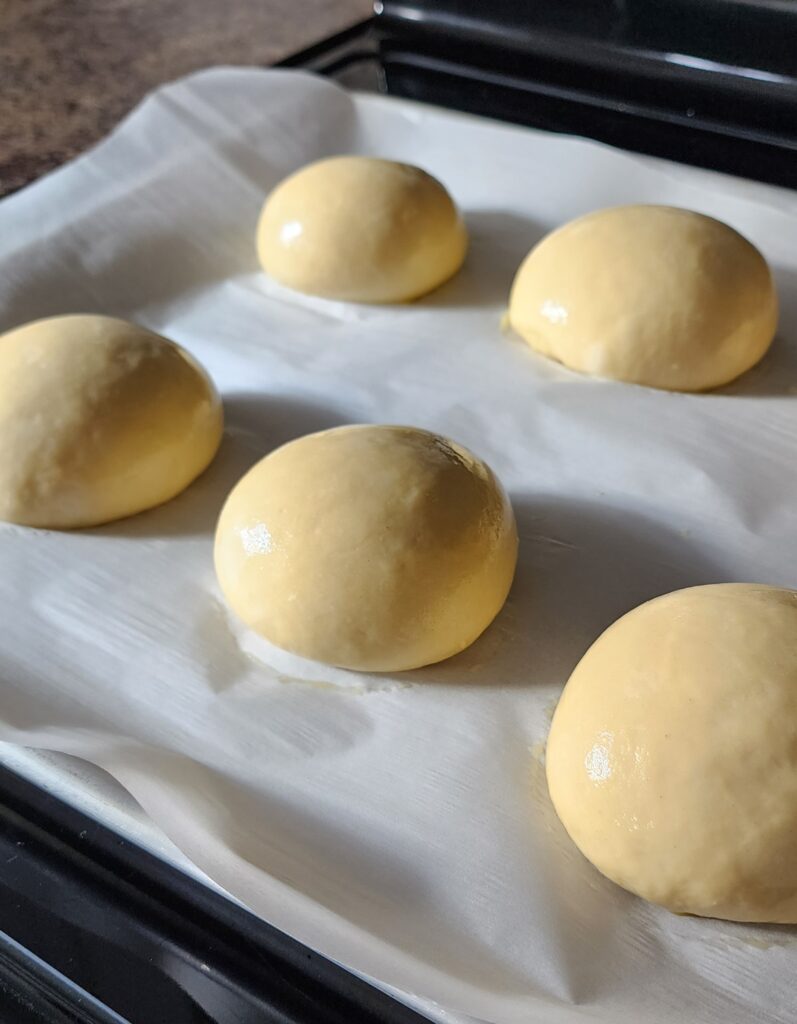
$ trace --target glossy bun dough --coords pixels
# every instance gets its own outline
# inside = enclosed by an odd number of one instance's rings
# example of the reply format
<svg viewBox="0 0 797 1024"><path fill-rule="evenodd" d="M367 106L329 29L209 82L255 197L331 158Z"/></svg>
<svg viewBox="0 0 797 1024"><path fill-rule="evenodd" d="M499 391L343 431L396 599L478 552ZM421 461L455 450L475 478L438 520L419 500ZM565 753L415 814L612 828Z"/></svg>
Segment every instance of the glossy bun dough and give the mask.
<svg viewBox="0 0 797 1024"><path fill-rule="evenodd" d="M598 869L623 887L673 911L732 920L797 923L797 591L747 584L726 584L691 588L662 596L628 613L607 630L584 655L567 684L552 722L546 757L549 790L560 819L577 846Z"/></svg>
<svg viewBox="0 0 797 1024"><path fill-rule="evenodd" d="M728 383L757 363L768 349L777 327L777 298L769 268L760 251L733 229L710 217L678 208L638 205L601 210L572 221L543 239L521 265L511 290L509 315L511 326L536 350L579 372L665 389L695 392Z"/></svg>
<svg viewBox="0 0 797 1024"><path fill-rule="evenodd" d="M463 222L448 192L437 180L417 167L387 160L357 156L329 158L306 166L280 183L269 196L262 211L257 234L258 253L263 269L277 281L295 290L334 299L368 303L399 303L419 297L443 283L460 268L468 243Z"/></svg>
<svg viewBox="0 0 797 1024"><path fill-rule="evenodd" d="M222 428L221 402L208 376L187 352L161 336L124 321L96 315L69 315L33 322L0 336L0 519L29 526L60 529L95 525L135 514L173 498L207 467L219 445Z"/></svg>
<svg viewBox="0 0 797 1024"><path fill-rule="evenodd" d="M216 533L215 560L219 583L230 605L245 623L279 647L319 661L356 670L399 671L437 662L463 650L483 632L502 607L512 582L517 552L517 535L511 506L497 479L486 465L461 446L427 431L395 426L345 426L306 436L283 446L259 462L235 487L222 510Z"/></svg>

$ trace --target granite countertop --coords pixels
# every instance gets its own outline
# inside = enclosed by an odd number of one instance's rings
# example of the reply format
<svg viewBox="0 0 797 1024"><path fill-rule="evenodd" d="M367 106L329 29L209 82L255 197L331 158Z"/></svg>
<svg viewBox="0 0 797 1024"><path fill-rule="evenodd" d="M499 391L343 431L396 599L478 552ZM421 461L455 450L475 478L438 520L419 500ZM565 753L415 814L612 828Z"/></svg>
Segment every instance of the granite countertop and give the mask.
<svg viewBox="0 0 797 1024"><path fill-rule="evenodd" d="M82 151L105 135L147 92L162 83L199 68L217 64L268 65L371 14L371 0L2 0L0 7L0 195L11 192Z"/></svg>

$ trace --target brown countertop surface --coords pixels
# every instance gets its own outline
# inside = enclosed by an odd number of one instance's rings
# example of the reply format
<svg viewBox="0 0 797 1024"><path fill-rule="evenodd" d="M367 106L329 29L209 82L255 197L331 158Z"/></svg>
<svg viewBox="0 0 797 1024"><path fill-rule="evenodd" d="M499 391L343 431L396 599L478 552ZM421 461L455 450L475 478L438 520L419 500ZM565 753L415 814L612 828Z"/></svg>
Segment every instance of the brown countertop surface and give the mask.
<svg viewBox="0 0 797 1024"><path fill-rule="evenodd" d="M217 64L268 65L371 14L371 0L1 0L0 5L0 196L12 191L72 157L103 137L151 88L194 70Z"/></svg>

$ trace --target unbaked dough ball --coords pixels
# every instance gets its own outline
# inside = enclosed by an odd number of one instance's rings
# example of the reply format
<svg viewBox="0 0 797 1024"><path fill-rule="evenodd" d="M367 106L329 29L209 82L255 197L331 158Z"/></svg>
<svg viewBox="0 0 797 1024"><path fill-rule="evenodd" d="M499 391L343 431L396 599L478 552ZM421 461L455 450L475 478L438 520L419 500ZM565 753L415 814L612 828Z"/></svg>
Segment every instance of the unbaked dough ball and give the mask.
<svg viewBox="0 0 797 1024"><path fill-rule="evenodd" d="M0 336L0 519L29 526L60 529L95 525L132 515L173 498L207 467L219 445L222 428L221 402L209 378L189 354L169 340L136 325L99 315L68 315L33 322Z"/></svg>
<svg viewBox="0 0 797 1024"><path fill-rule="evenodd" d="M777 327L777 296L768 266L758 249L730 227L705 215L671 207L636 205L601 210L572 221L551 234L532 250L518 271L510 294L510 325L535 349L577 371L653 387L696 392L726 384L756 364L768 349Z"/></svg>
<svg viewBox="0 0 797 1024"><path fill-rule="evenodd" d="M346 426L313 434L288 443L259 462L235 487L222 510L216 533L215 561L218 580L230 606L248 626L281 648L318 661L357 670L398 671L434 663L462 651L484 631L502 607L512 582L517 553L517 535L511 504L489 467L455 442L422 430L395 426Z"/></svg>
<svg viewBox="0 0 797 1024"><path fill-rule="evenodd" d="M310 164L284 180L269 196L262 211L257 233L257 248L263 268L276 280L292 289L325 297L362 303L394 303L412 300L432 290L452 276L463 263L467 246L466 232L458 210L443 185L421 169L404 163L359 156L340 156Z"/></svg>
<svg viewBox="0 0 797 1024"><path fill-rule="evenodd" d="M567 684L554 717L547 748L547 774L551 798L565 828L582 852L601 872L629 890L677 912L742 921L797 923L797 591L747 584L726 584L691 588L662 596L628 613L607 630L584 655Z"/></svg>

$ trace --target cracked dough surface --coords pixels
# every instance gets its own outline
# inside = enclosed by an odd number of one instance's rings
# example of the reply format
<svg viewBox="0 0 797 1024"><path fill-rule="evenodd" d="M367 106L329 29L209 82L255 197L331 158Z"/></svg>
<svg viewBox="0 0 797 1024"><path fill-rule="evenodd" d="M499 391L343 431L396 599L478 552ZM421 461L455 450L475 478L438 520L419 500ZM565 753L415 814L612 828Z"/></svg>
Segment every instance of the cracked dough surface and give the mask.
<svg viewBox="0 0 797 1024"><path fill-rule="evenodd" d="M357 670L400 671L436 662L462 651L484 631L504 604L514 573L517 554L517 534L510 502L490 469L466 449L435 434L413 428L388 426L345 426L310 435L284 445L256 464L235 487L222 510L216 533L215 562L220 586L231 607L246 624L279 647L318 661Z"/></svg>
<svg viewBox="0 0 797 1024"><path fill-rule="evenodd" d="M730 920L797 923L797 591L750 584L722 584L691 588L662 596L628 613L602 634L580 661L567 684L553 718L546 758L549 792L562 823L583 854L606 876L633 892L674 911Z"/></svg>

